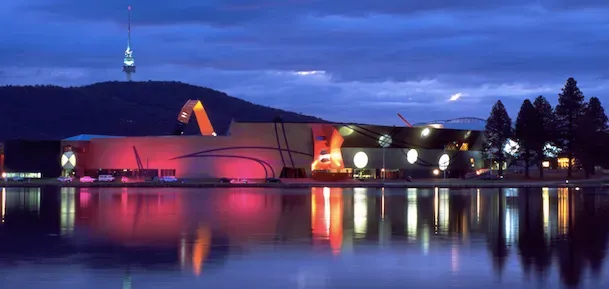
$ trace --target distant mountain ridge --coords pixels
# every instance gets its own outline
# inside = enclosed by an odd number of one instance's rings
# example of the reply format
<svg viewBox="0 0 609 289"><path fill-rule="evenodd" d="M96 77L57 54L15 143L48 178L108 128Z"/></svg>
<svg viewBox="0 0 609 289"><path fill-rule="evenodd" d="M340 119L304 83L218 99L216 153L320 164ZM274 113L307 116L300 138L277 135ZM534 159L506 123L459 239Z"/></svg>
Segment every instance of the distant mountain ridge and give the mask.
<svg viewBox="0 0 609 289"><path fill-rule="evenodd" d="M231 121L250 121L254 122L271 121L279 117L286 122L326 122L319 118L259 105L230 96L225 93L208 88L177 82L147 81L149 82L104 82L78 87L38 86L0 86L0 140L15 139L61 139L80 134L115 135L124 136L170 135L174 127L178 113L188 99L199 99L203 103L215 129L221 134L227 131ZM195 120L191 121L184 134L196 134L198 130Z"/></svg>

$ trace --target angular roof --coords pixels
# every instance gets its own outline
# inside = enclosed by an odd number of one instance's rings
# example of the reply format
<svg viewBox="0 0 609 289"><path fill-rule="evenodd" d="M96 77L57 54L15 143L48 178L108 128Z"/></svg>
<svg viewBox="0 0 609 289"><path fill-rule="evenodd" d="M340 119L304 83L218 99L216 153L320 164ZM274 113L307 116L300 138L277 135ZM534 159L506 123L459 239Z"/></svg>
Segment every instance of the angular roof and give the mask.
<svg viewBox="0 0 609 289"><path fill-rule="evenodd" d="M417 127L422 126L434 126L438 128L456 129L463 130L468 130L483 131L485 128L486 120L480 118L472 117L463 117L461 118L450 119L444 120L436 120L428 122L414 124L413 126Z"/></svg>
<svg viewBox="0 0 609 289"><path fill-rule="evenodd" d="M73 136L62 140L65 141L88 141L92 139L99 138L121 138L124 136L115 136L101 135L81 134L82 135Z"/></svg>

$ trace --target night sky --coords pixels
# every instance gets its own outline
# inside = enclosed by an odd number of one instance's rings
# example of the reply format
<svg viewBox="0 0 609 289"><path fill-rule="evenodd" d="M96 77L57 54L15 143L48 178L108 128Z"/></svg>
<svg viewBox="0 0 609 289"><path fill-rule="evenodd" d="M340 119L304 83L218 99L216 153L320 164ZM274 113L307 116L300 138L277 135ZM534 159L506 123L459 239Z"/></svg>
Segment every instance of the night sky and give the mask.
<svg viewBox="0 0 609 289"><path fill-rule="evenodd" d="M133 47L137 70L133 80L175 80L210 87L253 102L317 116L337 121L402 125L395 113L399 112L412 122L466 116L487 117L493 103L500 98L506 104L513 119L523 99L543 94L553 103L568 77L575 77L586 97L596 96L609 106L609 1L603 0L437 0L356 0L183 0L171 1L149 0L2 0L0 17L0 84L55 84L64 86L89 84L94 82L125 79L121 71L123 53L127 43L127 5L133 6Z"/></svg>

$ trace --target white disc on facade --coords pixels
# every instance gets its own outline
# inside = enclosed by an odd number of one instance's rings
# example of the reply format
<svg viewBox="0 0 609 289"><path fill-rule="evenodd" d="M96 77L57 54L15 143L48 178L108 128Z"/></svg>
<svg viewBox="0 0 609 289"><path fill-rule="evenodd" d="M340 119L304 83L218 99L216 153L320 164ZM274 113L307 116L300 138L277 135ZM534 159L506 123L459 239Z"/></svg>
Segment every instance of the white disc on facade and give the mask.
<svg viewBox="0 0 609 289"><path fill-rule="evenodd" d="M63 169L73 169L76 165L76 156L73 151L68 151L63 154L61 158L61 165Z"/></svg>
<svg viewBox="0 0 609 289"><path fill-rule="evenodd" d="M449 165L450 159L450 158L447 154L443 154L439 159L439 169L443 171L447 169Z"/></svg>
<svg viewBox="0 0 609 289"><path fill-rule="evenodd" d="M355 154L353 160L354 164L358 169L362 169L366 167L368 163L368 157L366 153L361 151Z"/></svg>
<svg viewBox="0 0 609 289"><path fill-rule="evenodd" d="M408 163L413 164L417 162L418 158L418 153L416 149L410 149L407 153L407 159Z"/></svg>
<svg viewBox="0 0 609 289"><path fill-rule="evenodd" d="M386 134L381 136L380 135L378 142L381 147L386 148L390 146L392 142L392 137Z"/></svg>

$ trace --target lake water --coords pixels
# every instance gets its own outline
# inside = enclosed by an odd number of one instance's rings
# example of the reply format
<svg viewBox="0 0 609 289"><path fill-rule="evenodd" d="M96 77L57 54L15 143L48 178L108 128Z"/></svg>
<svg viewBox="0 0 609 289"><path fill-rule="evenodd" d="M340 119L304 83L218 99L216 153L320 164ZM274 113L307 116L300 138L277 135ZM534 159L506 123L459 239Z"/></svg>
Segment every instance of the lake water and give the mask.
<svg viewBox="0 0 609 289"><path fill-rule="evenodd" d="M322 188L285 190L277 189L149 189L5 188L1 195L0 252L0 289L51 288L147 288L508 288L609 288L609 265L606 260L609 228L609 192L595 190L539 189L358 189Z"/></svg>

